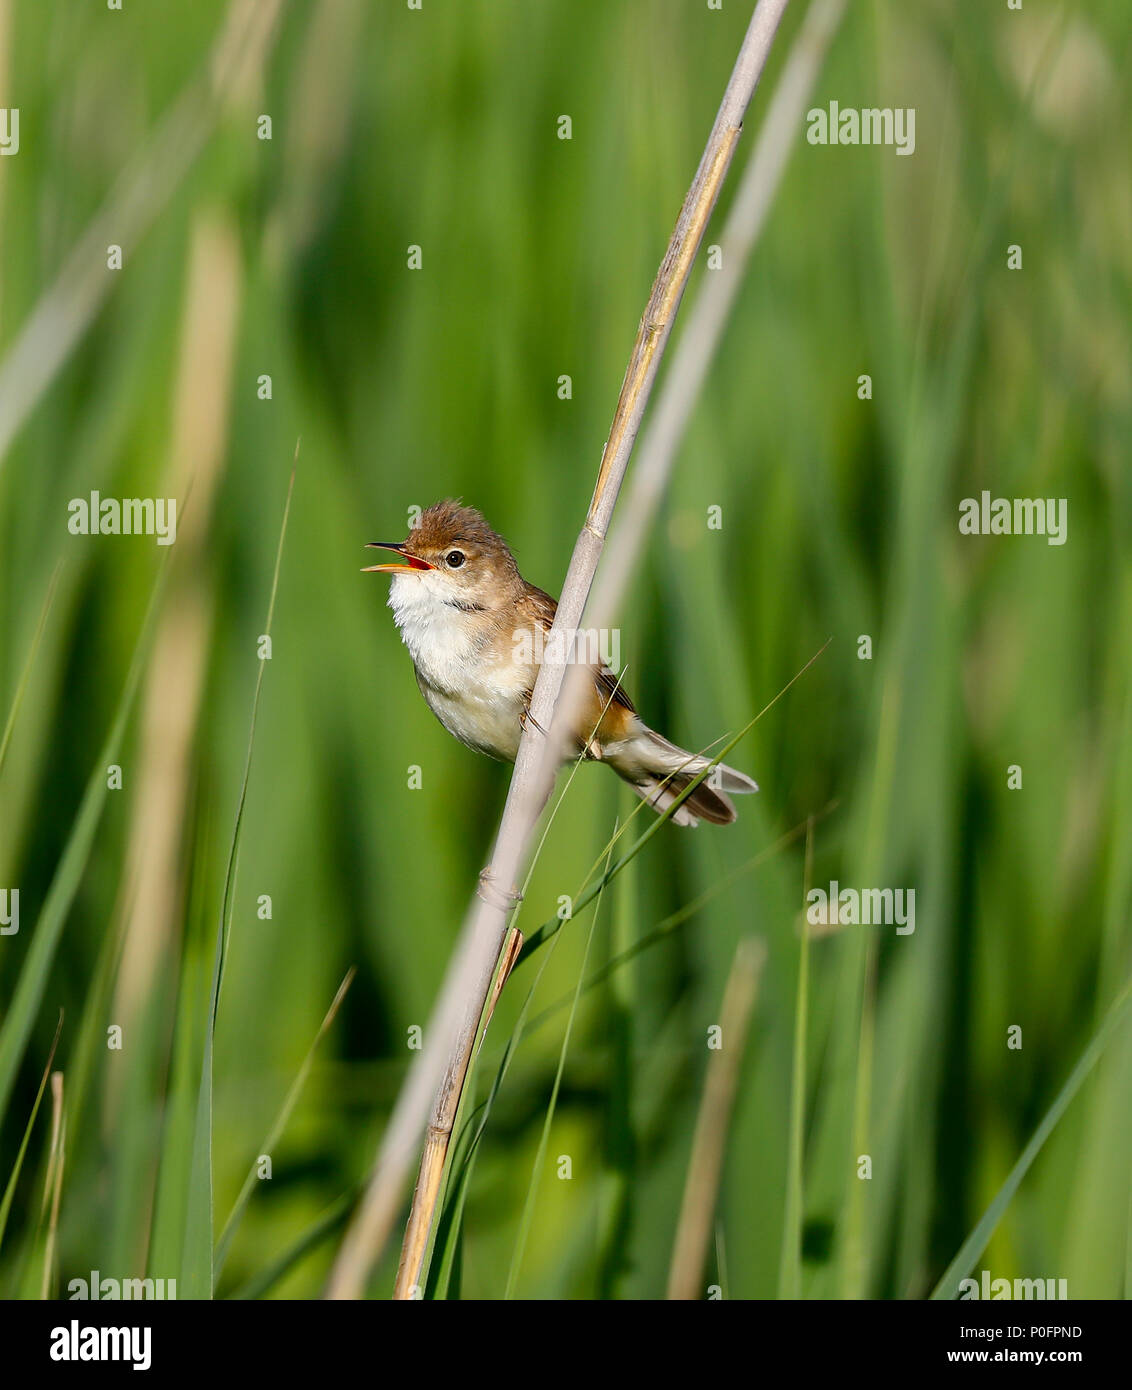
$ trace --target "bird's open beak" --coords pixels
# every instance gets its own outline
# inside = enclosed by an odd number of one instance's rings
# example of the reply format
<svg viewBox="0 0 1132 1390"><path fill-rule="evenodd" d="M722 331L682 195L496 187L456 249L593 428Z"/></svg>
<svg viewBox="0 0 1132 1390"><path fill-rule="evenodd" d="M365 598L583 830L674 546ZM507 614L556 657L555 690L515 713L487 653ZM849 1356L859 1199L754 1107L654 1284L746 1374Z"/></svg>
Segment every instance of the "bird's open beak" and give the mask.
<svg viewBox="0 0 1132 1390"><path fill-rule="evenodd" d="M409 553L405 548L405 543L372 542L367 544L368 548L381 548L393 551L402 556L408 562L404 564L380 564L363 568L361 572L401 572L426 571L436 568L432 564Z"/></svg>

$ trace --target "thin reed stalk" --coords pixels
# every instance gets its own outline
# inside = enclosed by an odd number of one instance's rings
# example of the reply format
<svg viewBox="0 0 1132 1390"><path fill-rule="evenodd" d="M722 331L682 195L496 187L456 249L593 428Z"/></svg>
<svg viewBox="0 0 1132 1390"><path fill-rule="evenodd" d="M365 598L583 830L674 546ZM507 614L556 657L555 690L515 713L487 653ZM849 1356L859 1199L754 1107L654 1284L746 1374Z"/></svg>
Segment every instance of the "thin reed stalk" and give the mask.
<svg viewBox="0 0 1132 1390"><path fill-rule="evenodd" d="M703 1298L703 1269L717 1203L727 1139L749 1027L766 953L765 943L759 938L747 938L738 943L725 990L720 1021L720 1047L711 1053L698 1115L670 1267L667 1294L669 1300L689 1300Z"/></svg>
<svg viewBox="0 0 1132 1390"><path fill-rule="evenodd" d="M721 270L710 277L690 313L650 421L604 563L599 570L586 608L588 625L600 628L612 623L666 487L681 442L745 276L748 264L783 176L813 86L844 13L845 0L812 0L768 107L767 114L745 168L720 239L724 254ZM436 1200L462 1090L446 1085L442 1092L444 1104L431 1115L410 1221L405 1235L394 1298L409 1297L418 1286L425 1255L432 1206ZM497 975L497 992L504 974Z"/></svg>
<svg viewBox="0 0 1132 1390"><path fill-rule="evenodd" d="M576 678L562 700L566 666L543 662L538 674L484 888L476 893L426 1035L426 1043L408 1077L386 1129L366 1195L339 1251L326 1292L333 1298L359 1297L394 1220L414 1152L430 1116L456 1109L515 900L506 887L518 881L536 823L552 787L561 749L561 738L579 694ZM556 614L553 631L571 635L578 629L619 492L681 298L741 133L743 119L773 42L788 0L758 0L704 152L678 218L637 333L586 520L577 539ZM421 1197L436 1203L432 1189Z"/></svg>
<svg viewBox="0 0 1132 1390"><path fill-rule="evenodd" d="M747 272L747 268L798 137L813 87L844 13L846 0L812 0L779 78L719 238L722 266L707 278L686 321L648 425L607 552L587 608L588 625L599 629L613 622L664 493L678 451Z"/></svg>
<svg viewBox="0 0 1132 1390"><path fill-rule="evenodd" d="M51 1074L50 1080L52 1103L52 1131L42 1213L48 1216L39 1299L48 1300L53 1286L58 1237L58 1229L65 1160L67 1127L64 1103L64 1074L59 1070Z"/></svg>

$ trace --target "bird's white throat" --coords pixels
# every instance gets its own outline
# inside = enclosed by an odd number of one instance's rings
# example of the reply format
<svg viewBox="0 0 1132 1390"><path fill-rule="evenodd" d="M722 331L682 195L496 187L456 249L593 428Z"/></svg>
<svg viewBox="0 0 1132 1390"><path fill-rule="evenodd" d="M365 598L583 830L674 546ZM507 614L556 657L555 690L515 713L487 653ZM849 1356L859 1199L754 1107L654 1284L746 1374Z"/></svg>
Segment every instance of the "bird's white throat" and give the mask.
<svg viewBox="0 0 1132 1390"><path fill-rule="evenodd" d="M456 604L443 576L425 572L392 576L388 601L397 627L418 671L429 683L454 692L464 687L485 635L483 624L474 621L475 617Z"/></svg>

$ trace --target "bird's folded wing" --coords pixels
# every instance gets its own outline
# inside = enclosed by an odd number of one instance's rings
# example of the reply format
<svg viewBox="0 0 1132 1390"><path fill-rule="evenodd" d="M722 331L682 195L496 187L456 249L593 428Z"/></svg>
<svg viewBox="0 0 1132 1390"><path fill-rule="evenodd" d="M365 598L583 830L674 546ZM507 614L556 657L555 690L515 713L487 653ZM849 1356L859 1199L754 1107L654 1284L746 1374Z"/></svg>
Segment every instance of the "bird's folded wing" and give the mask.
<svg viewBox="0 0 1132 1390"><path fill-rule="evenodd" d="M620 682L620 678L607 667L594 665L592 669L597 693L603 708L609 705L619 706L635 714L635 707ZM552 626L557 609L557 601L544 591L528 583L523 602L525 617L541 626L547 633Z"/></svg>

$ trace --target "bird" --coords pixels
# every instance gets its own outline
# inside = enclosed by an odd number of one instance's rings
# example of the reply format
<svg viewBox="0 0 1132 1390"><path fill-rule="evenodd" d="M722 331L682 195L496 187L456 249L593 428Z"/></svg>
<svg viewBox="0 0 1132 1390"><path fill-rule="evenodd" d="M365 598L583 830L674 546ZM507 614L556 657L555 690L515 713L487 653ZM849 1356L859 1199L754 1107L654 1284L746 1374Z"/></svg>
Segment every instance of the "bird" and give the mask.
<svg viewBox="0 0 1132 1390"><path fill-rule="evenodd" d="M362 572L391 574L388 604L412 660L420 692L442 726L465 746L499 760L514 762L529 713L532 692L557 608L556 599L523 578L509 546L477 509L446 499L424 509L404 542L368 542L369 547L395 552L399 561L365 566ZM590 650L582 654L590 672L565 752L609 765L641 799L662 815L712 760L674 744L644 723L614 671ZM671 814L676 825L729 824L737 818L729 794L755 793L759 787L748 775L719 763Z"/></svg>

